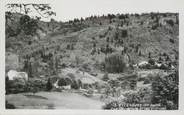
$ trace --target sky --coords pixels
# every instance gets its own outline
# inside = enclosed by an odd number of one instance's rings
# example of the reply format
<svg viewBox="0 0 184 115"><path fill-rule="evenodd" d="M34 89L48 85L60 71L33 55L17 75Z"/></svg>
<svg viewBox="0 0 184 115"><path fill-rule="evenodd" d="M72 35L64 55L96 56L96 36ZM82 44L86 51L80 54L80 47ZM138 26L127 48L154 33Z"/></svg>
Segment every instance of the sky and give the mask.
<svg viewBox="0 0 184 115"><path fill-rule="evenodd" d="M66 21L71 20L75 18L88 17L92 15L101 15L111 13L109 14L126 13L133 13L160 12L177 12L184 7L184 0L36 0L36 2L39 1L38 3L47 3L51 5L52 9L52 10L56 12L56 16L55 17L51 17L58 21ZM27 3L35 3L35 1L33 0L26 0L26 2ZM47 21L51 19L45 19L41 19ZM21 1L25 1L25 0L21 0Z"/></svg>
<svg viewBox="0 0 184 115"><path fill-rule="evenodd" d="M70 20L75 18L86 17L93 15L101 15L111 13L117 14L118 13L132 13L139 12L137 13L146 12L177 12L179 8L183 7L182 6L180 2L183 2L180 0L57 0L53 0L51 4L51 5L53 9L56 13L56 17L53 17L57 20L65 21Z"/></svg>

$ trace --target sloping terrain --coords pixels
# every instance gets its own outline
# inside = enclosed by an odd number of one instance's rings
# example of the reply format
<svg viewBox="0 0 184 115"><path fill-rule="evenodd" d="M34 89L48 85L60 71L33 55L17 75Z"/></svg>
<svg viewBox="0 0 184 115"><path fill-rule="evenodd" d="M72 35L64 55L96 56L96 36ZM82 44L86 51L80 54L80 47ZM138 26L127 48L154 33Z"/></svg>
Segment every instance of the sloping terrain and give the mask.
<svg viewBox="0 0 184 115"><path fill-rule="evenodd" d="M6 72L12 69L19 71L23 71L27 73L29 77L26 87L19 84L17 86L15 81L11 82L14 86L11 87L15 93L26 92L38 92L36 95L30 95L30 93L20 94L11 94L6 96L8 102L13 104L19 108L51 108L74 109L101 109L103 104L100 100L107 100L108 103L111 99L117 99L120 97L124 97L128 100L122 100L123 103L137 103L141 102L151 103L153 97L162 97L163 102L165 98L162 92L157 91L158 93L153 94L152 90L152 86L159 87L160 80L163 84L163 91L166 91L166 94L173 91L176 92L173 96L168 96L168 100L174 103L174 107L177 107L177 92L178 88L177 84L178 80L177 76L179 61L179 31L178 14L174 13L151 13L147 14L122 14L102 16L98 17L92 16L82 20L77 20L66 22L59 22L52 20L49 22L43 22L39 20L36 20L37 26L31 34L29 32L26 25L20 25L20 18L25 16L21 15L13 14L14 15L12 20L7 20L6 27ZM86 97L78 94L74 91L81 91ZM58 81L61 87L56 88L54 85ZM158 98L154 103L158 103L162 99ZM52 92L40 92L46 90ZM143 97L147 94L147 100ZM99 100L92 100L97 97ZM62 92L67 90L72 92ZM65 79L71 77L68 81ZM173 84L168 87L167 84ZM112 107L116 105L112 103ZM157 90L158 88L153 89Z"/></svg>

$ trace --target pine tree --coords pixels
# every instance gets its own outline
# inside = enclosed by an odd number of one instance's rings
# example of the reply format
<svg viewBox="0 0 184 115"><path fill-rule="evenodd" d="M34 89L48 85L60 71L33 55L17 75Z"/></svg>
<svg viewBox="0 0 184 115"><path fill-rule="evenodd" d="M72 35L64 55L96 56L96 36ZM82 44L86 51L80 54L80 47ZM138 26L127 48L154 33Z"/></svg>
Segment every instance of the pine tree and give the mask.
<svg viewBox="0 0 184 115"><path fill-rule="evenodd" d="M140 50L139 52L139 56L143 55L142 54Z"/></svg>
<svg viewBox="0 0 184 115"><path fill-rule="evenodd" d="M52 89L52 84L50 78L49 78L46 85L46 90L49 91Z"/></svg>
<svg viewBox="0 0 184 115"><path fill-rule="evenodd" d="M149 54L148 58L151 58L151 52L149 52Z"/></svg>

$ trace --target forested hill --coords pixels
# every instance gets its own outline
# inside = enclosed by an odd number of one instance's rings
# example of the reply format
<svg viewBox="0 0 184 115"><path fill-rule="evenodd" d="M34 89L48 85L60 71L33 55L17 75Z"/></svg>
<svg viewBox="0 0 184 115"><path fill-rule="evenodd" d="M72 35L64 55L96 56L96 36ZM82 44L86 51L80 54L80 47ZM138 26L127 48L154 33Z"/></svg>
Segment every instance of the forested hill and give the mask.
<svg viewBox="0 0 184 115"><path fill-rule="evenodd" d="M128 63L137 63L141 61L147 60L151 57L155 60L169 60L177 63L178 59L179 31L178 14L172 13L157 13L129 14L117 14L115 15L111 14L100 16L94 16L88 17L84 19L76 19L66 22L58 22L53 19L49 22L44 22L37 19L30 18L29 16L15 13L10 14L6 13L6 17L10 16L11 18L6 18L6 51L13 53L19 56L20 60L28 57L32 57L34 58L42 52L49 54L54 52L58 57L62 57L62 62L69 66L79 58L79 65L83 63L89 64L92 68L97 69L96 64L104 62L105 58L111 55L115 54L122 55L126 54L125 58L128 58Z"/></svg>

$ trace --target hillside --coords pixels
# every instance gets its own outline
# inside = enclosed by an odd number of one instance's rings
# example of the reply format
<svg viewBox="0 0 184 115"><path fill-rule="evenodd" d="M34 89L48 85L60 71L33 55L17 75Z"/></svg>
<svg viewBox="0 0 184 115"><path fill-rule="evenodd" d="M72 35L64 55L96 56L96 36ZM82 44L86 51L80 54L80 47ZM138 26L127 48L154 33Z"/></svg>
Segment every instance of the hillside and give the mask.
<svg viewBox="0 0 184 115"><path fill-rule="evenodd" d="M10 50L10 47L15 50L14 52L22 52L18 55L25 55L24 51L29 54L38 50L44 46L51 50L50 47L55 48L59 45L60 49L66 48L66 45L71 45L75 49L66 53L72 52L76 55L81 51L83 52L81 56L86 57L95 57L90 55L92 49L94 44L96 45L96 49L104 48L108 45L109 47L113 49L113 52L119 52L123 49L126 48L129 54L132 61L138 62L143 60L147 60L149 52L151 53L153 58L158 58L161 54L165 53L169 55L172 60L178 55L178 49L177 47L179 43L178 35L178 24L169 25L166 20L171 20L176 23L177 14L169 14L165 17L161 14L155 14L155 17L151 15L146 14L142 16L134 16L129 15L127 18L119 19L118 16L114 16L112 19L108 17L98 17L77 22L73 21L73 26L67 22L62 24L58 22L53 22L55 21L44 23L46 22L40 22L38 31L38 35L34 35L33 38L37 37L44 33L43 37L37 40L33 39L32 40L30 36L26 36L19 34L16 36L6 38L7 46L6 50ZM79 31L74 32L70 32L64 33L63 31L71 30L76 26L74 25L78 26L82 25L84 29L79 29ZM96 58L101 57L101 58L105 56L105 54L101 54L96 56ZM123 36L123 31L127 31L127 35ZM27 45L29 41L33 41L31 45ZM29 48L35 48L28 52ZM12 24L16 27L19 27L19 25ZM55 31L51 31L51 28L54 28ZM46 27L47 24L52 26ZM16 21L19 19L15 17ZM93 24L89 23L93 21ZM58 25L55 28L54 25ZM8 25L12 25L11 23Z"/></svg>
<svg viewBox="0 0 184 115"><path fill-rule="evenodd" d="M41 91L45 91L46 83L51 83L54 91L64 91L61 87L70 85L71 89L80 90L82 94L90 98L98 98L98 100L108 102L112 100L118 99L122 96L128 100L131 96L128 95L140 94L144 88L150 91L148 94L143 91L149 99L145 103L152 103L153 97L152 90L157 90L152 86L157 80L155 79L166 79L171 77L173 81L168 83L175 84L177 88L177 82L178 78L179 52L179 22L177 13L153 13L131 14L111 14L100 16L93 16L85 18L71 20L67 22L58 22L53 19L49 22L44 22L25 15L12 13L12 20L6 20L6 73L10 70L22 71L27 73L29 78L28 85L24 86L17 92L23 92L28 90L28 92ZM174 104L177 104L172 97L167 100L172 100ZM91 96L93 93L101 96L99 97ZM14 87L12 92L18 90ZM143 103L145 98L139 102Z"/></svg>

